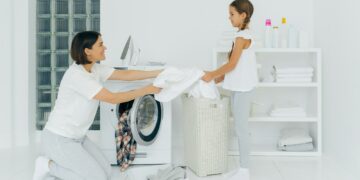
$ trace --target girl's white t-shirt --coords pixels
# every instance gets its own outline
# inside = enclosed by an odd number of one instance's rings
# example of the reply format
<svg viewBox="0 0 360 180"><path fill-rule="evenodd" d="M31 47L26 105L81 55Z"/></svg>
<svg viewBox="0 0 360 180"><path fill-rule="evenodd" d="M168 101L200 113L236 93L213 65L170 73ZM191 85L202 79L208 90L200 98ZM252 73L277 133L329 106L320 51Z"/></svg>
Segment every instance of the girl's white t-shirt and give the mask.
<svg viewBox="0 0 360 180"><path fill-rule="evenodd" d="M99 101L92 98L103 88L102 83L106 81L110 77L114 70L114 69L101 64L95 63L92 68L90 73L81 65L73 63L65 73L61 81L57 98L53 109L45 126L45 129L57 134L65 137L78 139L85 136L94 119L99 103Z"/></svg>
<svg viewBox="0 0 360 180"><path fill-rule="evenodd" d="M247 28L246 30L242 30L236 33L235 37L233 42L235 43L235 39L238 37L242 37L242 38L251 40L251 44L250 45L247 49L243 49L242 54L241 52L240 58L234 69L226 74L224 80L223 84L223 88L226 89L233 91L239 91L243 92L250 91L255 88L258 82L256 59L255 52L253 46L254 41L250 32Z"/></svg>

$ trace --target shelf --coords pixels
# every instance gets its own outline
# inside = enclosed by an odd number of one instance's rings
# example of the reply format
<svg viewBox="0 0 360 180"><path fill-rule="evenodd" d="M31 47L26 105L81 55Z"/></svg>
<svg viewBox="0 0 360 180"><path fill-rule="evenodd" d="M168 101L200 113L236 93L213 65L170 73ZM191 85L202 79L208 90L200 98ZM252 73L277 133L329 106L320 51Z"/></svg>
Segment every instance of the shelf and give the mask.
<svg viewBox="0 0 360 180"><path fill-rule="evenodd" d="M316 48L260 48L255 50L256 53L273 53L271 52L278 53L276 52L283 53L304 53L313 52L315 53L320 52L320 49Z"/></svg>
<svg viewBox="0 0 360 180"><path fill-rule="evenodd" d="M320 49L318 48L259 48L254 50L256 51L254 52L259 53L307 53L311 52L316 53L320 52ZM215 48L214 51L218 53L227 53L231 50L229 48L223 47L218 47L220 48Z"/></svg>
<svg viewBox="0 0 360 180"><path fill-rule="evenodd" d="M316 148L312 151L294 152L286 151L282 151L278 150L275 144L252 144L251 146L252 152L251 150L250 155L257 156L320 156L321 154ZM233 155L235 156L239 155L239 152L237 151L231 150L227 152L229 155Z"/></svg>
<svg viewBox="0 0 360 180"><path fill-rule="evenodd" d="M314 82L306 83L275 83L271 82L269 83L260 83L256 86L259 87L318 87L318 83Z"/></svg>
<svg viewBox="0 0 360 180"><path fill-rule="evenodd" d="M318 122L318 118L314 117L268 117L265 116L261 117L251 117L249 118L249 122Z"/></svg>
<svg viewBox="0 0 360 180"><path fill-rule="evenodd" d="M279 117L261 116L252 116L250 117L249 118L249 122L314 122L314 123L318 122L318 118L314 116L302 117ZM234 121L235 120L231 117L230 116L230 121Z"/></svg>
<svg viewBox="0 0 360 180"><path fill-rule="evenodd" d="M266 81L258 82L254 91L253 104L250 110L251 114L248 120L251 139L251 155L272 156L320 156L322 152L322 90L321 92L322 84L321 49L317 48L255 48L254 50L258 66L258 70L259 77L263 77ZM308 130L310 135L313 139L315 149L311 151L305 151L291 152L278 150L277 145L278 140L284 128L303 128ZM286 67L313 67L312 77L312 81L300 82L271 82L269 77L273 75L273 66ZM269 110L271 110L273 105L277 106L283 104L292 104L304 108L307 116L287 117L274 117L269 115ZM213 49L213 69L215 69L228 60L229 47L219 47ZM230 134L229 155L239 155L238 148L238 144L235 129L230 129ZM222 87L222 83L217 84L222 95L230 96L230 92ZM234 120L231 116L229 124L234 124Z"/></svg>
<svg viewBox="0 0 360 180"><path fill-rule="evenodd" d="M258 83L257 88L265 88L270 87L268 88L275 87L316 87L320 86L317 84L319 83L313 82L309 83ZM219 83L215 85L218 87L222 87L223 83Z"/></svg>

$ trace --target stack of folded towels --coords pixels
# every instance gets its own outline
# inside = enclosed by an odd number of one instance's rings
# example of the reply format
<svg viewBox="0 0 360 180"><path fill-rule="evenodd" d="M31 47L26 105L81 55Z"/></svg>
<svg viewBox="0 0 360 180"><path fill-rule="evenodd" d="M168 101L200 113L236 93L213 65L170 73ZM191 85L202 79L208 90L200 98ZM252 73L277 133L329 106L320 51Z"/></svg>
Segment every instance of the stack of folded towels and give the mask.
<svg viewBox="0 0 360 180"><path fill-rule="evenodd" d="M281 131L281 134L280 138L278 142L278 149L282 151L310 151L314 149L312 136L311 138L308 131L302 128L286 128Z"/></svg>
<svg viewBox="0 0 360 180"><path fill-rule="evenodd" d="M274 76L275 81L281 83L303 83L312 82L314 68L312 67L290 67L284 68L273 66L273 71L272 73Z"/></svg>
<svg viewBox="0 0 360 180"><path fill-rule="evenodd" d="M275 117L306 117L307 115L307 114L304 109L304 108L298 105L276 105L278 106L273 106L269 114L270 116Z"/></svg>

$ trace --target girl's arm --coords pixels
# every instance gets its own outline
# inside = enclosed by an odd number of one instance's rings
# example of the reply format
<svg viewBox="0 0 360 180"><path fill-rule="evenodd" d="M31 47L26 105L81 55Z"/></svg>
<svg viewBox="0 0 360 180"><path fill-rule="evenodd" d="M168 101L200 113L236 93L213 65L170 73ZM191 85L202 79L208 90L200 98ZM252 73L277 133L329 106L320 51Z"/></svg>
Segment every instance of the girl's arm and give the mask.
<svg viewBox="0 0 360 180"><path fill-rule="evenodd" d="M112 74L108 80L121 80L128 81L137 80L141 80L151 78L155 78L162 70L147 71L133 70L115 70Z"/></svg>
<svg viewBox="0 0 360 180"><path fill-rule="evenodd" d="M217 84L223 81L225 76L226 75L222 75L214 79L215 83L216 84Z"/></svg>
<svg viewBox="0 0 360 180"><path fill-rule="evenodd" d="M233 70L238 62L242 52L249 40L247 40L241 37L237 37L239 38L236 38L232 52L229 58L229 61L216 70L209 72L206 73L201 79L207 82L208 82L219 77L224 75L229 72Z"/></svg>
<svg viewBox="0 0 360 180"><path fill-rule="evenodd" d="M155 94L160 92L160 88L150 85L147 86L139 89L125 92L120 92L114 93L104 88L103 88L95 95L93 99L96 99L105 102L113 104L117 104L125 102L127 102L136 98L137 97L143 96L149 94Z"/></svg>

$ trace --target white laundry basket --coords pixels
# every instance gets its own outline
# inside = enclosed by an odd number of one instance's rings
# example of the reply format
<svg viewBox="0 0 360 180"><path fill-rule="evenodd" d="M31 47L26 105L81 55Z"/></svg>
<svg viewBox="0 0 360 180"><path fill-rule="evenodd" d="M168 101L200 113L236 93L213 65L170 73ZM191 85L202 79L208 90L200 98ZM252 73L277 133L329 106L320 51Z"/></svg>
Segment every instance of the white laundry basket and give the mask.
<svg viewBox="0 0 360 180"><path fill-rule="evenodd" d="M220 100L212 100L201 98L194 98L184 95L182 96L183 104L183 111L185 116L184 129L185 163L191 169L199 176L205 176L215 174L219 174L225 172L227 168L228 137L228 119L229 113L228 109L229 105L229 98L223 98Z"/></svg>

